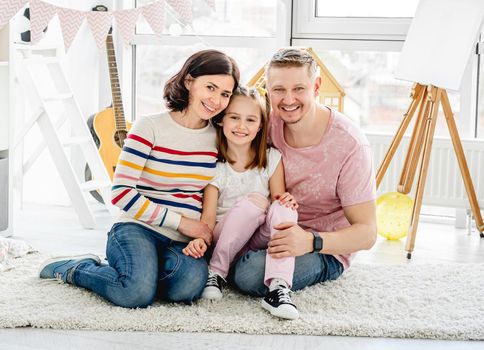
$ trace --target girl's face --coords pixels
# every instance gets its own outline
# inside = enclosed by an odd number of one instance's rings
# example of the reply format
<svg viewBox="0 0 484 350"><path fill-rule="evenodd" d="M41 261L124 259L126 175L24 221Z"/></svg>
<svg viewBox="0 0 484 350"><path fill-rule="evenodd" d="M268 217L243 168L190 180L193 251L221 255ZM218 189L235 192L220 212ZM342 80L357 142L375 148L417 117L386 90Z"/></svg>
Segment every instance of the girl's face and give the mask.
<svg viewBox="0 0 484 350"><path fill-rule="evenodd" d="M195 78L188 76L184 83L189 93L189 101L187 110L187 114L197 116L203 120L208 120L223 111L228 105L235 83L234 78L230 75L206 75Z"/></svg>
<svg viewBox="0 0 484 350"><path fill-rule="evenodd" d="M249 97L243 96L234 96L231 101L225 112L222 122L223 132L228 141L228 144L242 145L249 144L254 140L261 127L261 115L260 106L256 101Z"/></svg>

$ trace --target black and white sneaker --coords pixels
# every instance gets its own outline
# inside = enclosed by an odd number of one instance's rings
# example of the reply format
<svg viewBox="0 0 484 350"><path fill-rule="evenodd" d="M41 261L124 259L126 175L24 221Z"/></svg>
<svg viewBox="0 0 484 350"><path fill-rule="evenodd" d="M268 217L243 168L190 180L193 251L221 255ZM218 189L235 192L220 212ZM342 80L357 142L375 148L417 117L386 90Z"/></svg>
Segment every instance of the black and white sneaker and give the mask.
<svg viewBox="0 0 484 350"><path fill-rule="evenodd" d="M289 294L290 293L290 289L284 286L278 286L273 290L268 292L264 298L261 303L263 308L270 312L274 316L286 319L294 320L299 317L299 313L296 306L293 304Z"/></svg>
<svg viewBox="0 0 484 350"><path fill-rule="evenodd" d="M209 273L205 288L204 289L201 297L205 299L215 300L219 300L223 297L222 290L222 286L224 282L224 280L221 276L214 272L210 270L209 269Z"/></svg>

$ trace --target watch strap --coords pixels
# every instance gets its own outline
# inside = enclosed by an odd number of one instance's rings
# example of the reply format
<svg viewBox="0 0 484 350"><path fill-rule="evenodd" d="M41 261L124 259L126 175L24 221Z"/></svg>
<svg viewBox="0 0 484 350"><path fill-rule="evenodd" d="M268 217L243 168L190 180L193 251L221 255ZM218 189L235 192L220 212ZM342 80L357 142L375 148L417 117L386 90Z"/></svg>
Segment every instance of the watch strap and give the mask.
<svg viewBox="0 0 484 350"><path fill-rule="evenodd" d="M322 250L323 246L323 240L318 231L311 230L311 232L313 235L313 252L319 252Z"/></svg>

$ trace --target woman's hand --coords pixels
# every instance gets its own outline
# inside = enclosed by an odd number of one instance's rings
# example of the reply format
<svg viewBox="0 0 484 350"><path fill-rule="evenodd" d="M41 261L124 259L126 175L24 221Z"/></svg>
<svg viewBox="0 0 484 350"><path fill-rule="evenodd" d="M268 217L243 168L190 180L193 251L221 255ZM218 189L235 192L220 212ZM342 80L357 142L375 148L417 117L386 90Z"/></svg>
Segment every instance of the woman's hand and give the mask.
<svg viewBox="0 0 484 350"><path fill-rule="evenodd" d="M187 236L193 238L200 238L204 240L207 245L210 245L212 241L212 231L207 224L201 221L183 217L182 218L178 227L178 231Z"/></svg>
<svg viewBox="0 0 484 350"><path fill-rule="evenodd" d="M207 246L204 240L200 238L198 238L189 242L188 244L182 251L185 255L190 256L197 259L202 257L206 251L207 250Z"/></svg>
<svg viewBox="0 0 484 350"><path fill-rule="evenodd" d="M286 192L281 195L277 195L276 198L279 202L280 204L289 208L291 208L296 211L299 206L293 195L292 195L288 192Z"/></svg>

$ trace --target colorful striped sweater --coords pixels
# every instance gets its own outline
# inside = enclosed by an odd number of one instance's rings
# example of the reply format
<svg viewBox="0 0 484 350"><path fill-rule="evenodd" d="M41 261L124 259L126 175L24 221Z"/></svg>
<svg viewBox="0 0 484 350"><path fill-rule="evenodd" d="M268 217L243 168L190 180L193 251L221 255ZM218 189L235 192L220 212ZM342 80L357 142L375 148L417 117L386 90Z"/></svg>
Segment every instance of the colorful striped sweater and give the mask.
<svg viewBox="0 0 484 350"><path fill-rule="evenodd" d="M139 118L133 125L120 155L114 176L112 191L112 203L122 209L116 222L135 222L155 230L173 240L186 242L190 239L177 231L182 216L199 220L201 214L203 189L215 175L217 150L215 130L210 125L202 129L190 129L177 124L167 112L158 115Z"/></svg>

